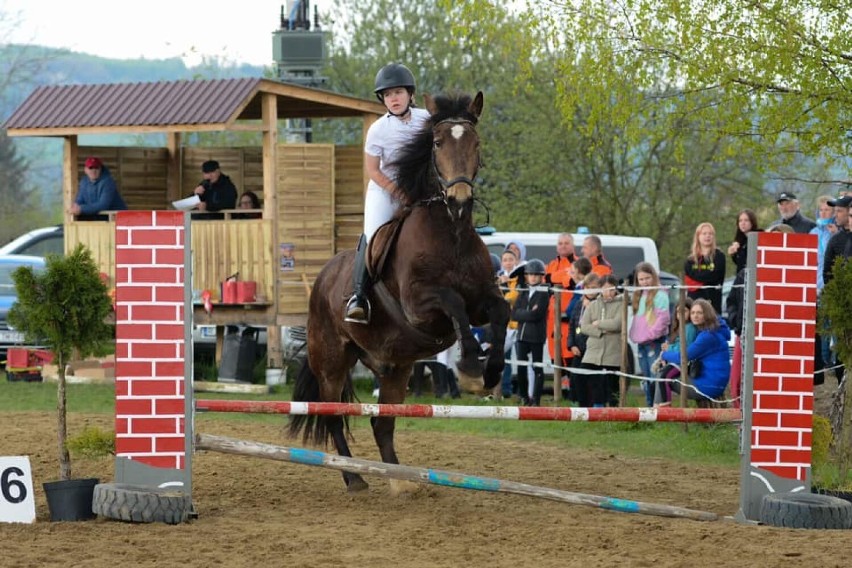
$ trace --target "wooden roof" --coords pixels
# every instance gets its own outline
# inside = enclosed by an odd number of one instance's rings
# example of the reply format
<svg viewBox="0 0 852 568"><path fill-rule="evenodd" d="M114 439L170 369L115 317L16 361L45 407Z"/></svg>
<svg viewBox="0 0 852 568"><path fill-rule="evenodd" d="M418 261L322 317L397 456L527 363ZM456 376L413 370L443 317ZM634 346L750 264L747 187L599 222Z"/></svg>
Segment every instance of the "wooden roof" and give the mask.
<svg viewBox="0 0 852 568"><path fill-rule="evenodd" d="M238 130L261 130L261 123L241 123L237 121L260 121L263 94L276 95L278 118L333 118L381 115L386 111L379 103L340 94L267 79L243 78L238 79L188 80L161 82L79 85L56 85L39 87L15 110L3 126L10 136L59 136L113 133L153 133Z"/></svg>

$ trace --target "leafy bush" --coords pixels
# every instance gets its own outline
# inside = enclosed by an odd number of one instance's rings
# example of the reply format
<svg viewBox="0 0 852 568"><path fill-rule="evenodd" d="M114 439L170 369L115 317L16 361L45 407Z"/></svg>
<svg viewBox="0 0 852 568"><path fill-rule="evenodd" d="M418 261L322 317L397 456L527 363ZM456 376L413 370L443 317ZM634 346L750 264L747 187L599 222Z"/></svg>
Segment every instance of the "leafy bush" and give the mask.
<svg viewBox="0 0 852 568"><path fill-rule="evenodd" d="M114 432L108 432L97 427L93 426L87 426L78 435L68 438L67 445L69 451L76 455L91 458L96 458L115 454L115 436Z"/></svg>

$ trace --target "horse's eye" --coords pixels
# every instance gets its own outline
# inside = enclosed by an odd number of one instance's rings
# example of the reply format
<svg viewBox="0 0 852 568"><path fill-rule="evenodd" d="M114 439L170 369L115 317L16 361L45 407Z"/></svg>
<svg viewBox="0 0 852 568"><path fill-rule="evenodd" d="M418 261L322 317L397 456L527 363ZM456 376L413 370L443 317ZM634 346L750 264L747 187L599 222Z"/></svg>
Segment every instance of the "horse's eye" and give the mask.
<svg viewBox="0 0 852 568"><path fill-rule="evenodd" d="M433 141L433 145L435 149L440 148L441 144L442 143L440 139L436 139Z"/></svg>

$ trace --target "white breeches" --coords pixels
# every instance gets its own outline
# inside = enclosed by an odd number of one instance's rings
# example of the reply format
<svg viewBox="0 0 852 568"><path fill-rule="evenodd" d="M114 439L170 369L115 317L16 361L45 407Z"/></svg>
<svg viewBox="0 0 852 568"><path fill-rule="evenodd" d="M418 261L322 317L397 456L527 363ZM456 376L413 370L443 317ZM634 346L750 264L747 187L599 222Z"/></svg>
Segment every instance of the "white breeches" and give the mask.
<svg viewBox="0 0 852 568"><path fill-rule="evenodd" d="M366 191L364 211L364 233L368 242L379 227L391 219L399 207L399 203L387 192L374 183L370 183Z"/></svg>

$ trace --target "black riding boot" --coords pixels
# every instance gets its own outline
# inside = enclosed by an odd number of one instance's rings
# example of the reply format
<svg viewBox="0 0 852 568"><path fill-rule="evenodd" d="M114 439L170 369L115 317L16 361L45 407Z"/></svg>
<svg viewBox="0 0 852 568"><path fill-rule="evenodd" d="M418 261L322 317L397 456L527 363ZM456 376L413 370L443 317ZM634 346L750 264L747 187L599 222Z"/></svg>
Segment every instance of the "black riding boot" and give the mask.
<svg viewBox="0 0 852 568"><path fill-rule="evenodd" d="M355 323L368 324L370 319L370 304L367 296L371 282L369 276L366 265L366 258L367 242L366 235L362 234L359 241L354 262L353 271L353 294L350 298L346 306L344 321Z"/></svg>

